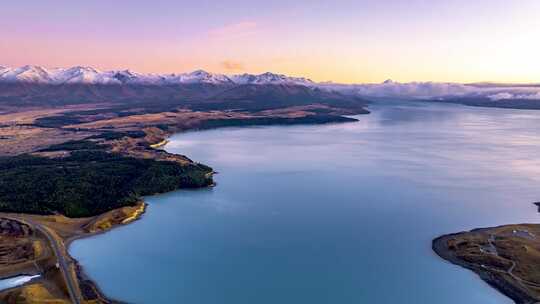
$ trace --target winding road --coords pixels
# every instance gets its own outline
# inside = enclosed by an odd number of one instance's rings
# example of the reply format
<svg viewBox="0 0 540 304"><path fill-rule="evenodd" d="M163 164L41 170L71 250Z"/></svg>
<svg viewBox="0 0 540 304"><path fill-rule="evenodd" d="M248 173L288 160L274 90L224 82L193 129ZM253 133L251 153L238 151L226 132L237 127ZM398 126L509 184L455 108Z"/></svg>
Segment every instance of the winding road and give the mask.
<svg viewBox="0 0 540 304"><path fill-rule="evenodd" d="M18 217L2 217L17 221L18 221L44 234L47 238L56 257L57 257L58 267L64 278L71 301L75 304L82 304L82 296L75 271L71 271L71 262L66 258L67 252L63 240L51 229L43 225L36 223L31 220L25 219Z"/></svg>
<svg viewBox="0 0 540 304"><path fill-rule="evenodd" d="M513 273L513 271L517 265L515 261L499 256L496 246L492 243L495 242L495 235L493 234L492 233L488 239L488 243L492 250L494 255L502 259L509 261L511 265L509 269L505 271L503 271L490 267L490 269L496 271L505 273L512 277L515 280L521 285L526 288L530 287L531 286L536 288L540 288L540 284L523 279ZM525 286L528 285L530 286Z"/></svg>

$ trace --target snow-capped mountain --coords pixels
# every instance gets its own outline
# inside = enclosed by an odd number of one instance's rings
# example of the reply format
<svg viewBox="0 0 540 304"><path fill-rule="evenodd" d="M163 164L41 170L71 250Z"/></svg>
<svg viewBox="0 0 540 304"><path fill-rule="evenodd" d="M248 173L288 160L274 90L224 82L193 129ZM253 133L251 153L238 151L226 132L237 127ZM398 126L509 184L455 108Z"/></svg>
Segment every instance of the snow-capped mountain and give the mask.
<svg viewBox="0 0 540 304"><path fill-rule="evenodd" d="M51 73L46 69L42 67L36 66L24 66L17 68L10 68L4 67L0 69L0 80L5 81L9 81L40 82L52 82Z"/></svg>
<svg viewBox="0 0 540 304"><path fill-rule="evenodd" d="M279 84L286 83L300 85L309 86L313 86L317 84L309 79L297 77L289 77L284 75L271 73L268 72L263 74L257 75L247 74L233 75L228 77L235 83L238 84Z"/></svg>
<svg viewBox="0 0 540 304"><path fill-rule="evenodd" d="M85 84L145 84L162 85L202 83L209 84L284 84L313 85L313 81L303 78L297 78L271 73L266 73L259 75L246 74L229 76L221 74L210 73L202 70L198 70L190 73L168 74L163 74L139 73L128 70L106 71L102 71L89 67L53 68L49 69L44 67L27 65L19 68L11 68L0 66L0 82L27 82L47 84L72 84L76 83Z"/></svg>
<svg viewBox="0 0 540 304"><path fill-rule="evenodd" d="M491 100L512 99L540 99L540 85L521 85L486 83L465 84L457 83L427 82L413 82L403 83L387 80L381 83L353 84L343 84L327 82L317 83L305 78L295 77L271 73L266 73L257 75L251 74L228 75L212 73L200 70L189 73L167 74L140 73L127 70L102 71L89 67L80 66L68 68L49 68L28 65L17 68L12 68L0 66L0 83L13 82L17 83L62 84L125 84L166 86L184 84L205 84L233 86L238 85L287 85L302 86L314 89L363 97L380 97L416 99L439 99L471 97L486 98Z"/></svg>
<svg viewBox="0 0 540 304"><path fill-rule="evenodd" d="M117 82L114 78L110 77L109 73L103 73L93 68L89 67L73 67L66 69L56 69L52 71L51 75L54 83L81 83L104 84L112 84Z"/></svg>
<svg viewBox="0 0 540 304"><path fill-rule="evenodd" d="M221 74L215 74L207 72L203 70L196 70L196 71L189 73L163 75L164 82L168 84L185 83L197 83L220 84L233 84L232 80L228 76Z"/></svg>

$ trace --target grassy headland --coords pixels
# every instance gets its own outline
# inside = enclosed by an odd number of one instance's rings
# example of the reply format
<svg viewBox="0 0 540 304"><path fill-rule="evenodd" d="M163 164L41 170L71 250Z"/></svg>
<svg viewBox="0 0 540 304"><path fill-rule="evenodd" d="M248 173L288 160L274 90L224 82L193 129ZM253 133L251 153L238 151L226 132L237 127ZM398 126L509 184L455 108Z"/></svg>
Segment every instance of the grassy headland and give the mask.
<svg viewBox="0 0 540 304"><path fill-rule="evenodd" d="M486 282L519 304L531 304L540 302L540 250L540 224L517 224L490 228L476 229L471 231L441 236L433 240L433 250L441 257L452 263L469 269L476 273Z"/></svg>
<svg viewBox="0 0 540 304"><path fill-rule="evenodd" d="M174 154L158 149L170 135L178 132L232 126L314 124L351 122L356 120L341 115L366 114L365 103L357 98L295 86L260 86L218 87L209 85L199 86L144 87L120 86L47 86L24 84L12 84L3 89L0 98L0 207L1 217L34 225L32 234L0 239L0 246L21 254L5 256L6 264L0 266L0 278L25 273L42 274L38 281L0 293L0 302L13 303L37 303L44 301L55 303L67 303L70 299L65 285L76 285L85 303L111 303L69 255L66 248L71 240L99 233L130 222L140 217L145 207L139 203L142 196L171 191L182 188L206 187L213 184L212 168L195 162L185 156ZM69 270L60 272L55 266L58 257L51 252L60 245L61 255L70 261ZM40 228L48 231L49 239L39 233ZM49 234L54 235L54 247ZM0 235L4 232L4 227L0 227Z"/></svg>

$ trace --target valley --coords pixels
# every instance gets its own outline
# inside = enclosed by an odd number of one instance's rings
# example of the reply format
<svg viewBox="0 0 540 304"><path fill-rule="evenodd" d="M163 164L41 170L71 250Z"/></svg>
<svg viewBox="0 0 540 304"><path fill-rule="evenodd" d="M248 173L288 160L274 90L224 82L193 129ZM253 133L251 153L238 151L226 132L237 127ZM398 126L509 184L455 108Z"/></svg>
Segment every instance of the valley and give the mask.
<svg viewBox="0 0 540 304"><path fill-rule="evenodd" d="M185 188L197 188L213 186L213 169L179 154L172 154L160 149L169 136L179 132L233 126L313 124L339 123L357 121L341 115L368 113L362 100L342 95L316 91L291 84L259 85L249 88L214 85L162 87L71 85L46 85L26 83L4 84L0 101L0 175L0 217L10 224L6 227L23 227L26 234L1 238L5 253L2 257L4 264L0 268L0 276L5 278L23 274L40 276L27 284L1 292L0 299L7 303L54 301L58 303L115 303L110 299L106 298L67 252L67 248L72 240L104 232L117 226L127 224L141 216L145 207L140 197ZM1 232L9 235L11 230L2 228Z"/></svg>

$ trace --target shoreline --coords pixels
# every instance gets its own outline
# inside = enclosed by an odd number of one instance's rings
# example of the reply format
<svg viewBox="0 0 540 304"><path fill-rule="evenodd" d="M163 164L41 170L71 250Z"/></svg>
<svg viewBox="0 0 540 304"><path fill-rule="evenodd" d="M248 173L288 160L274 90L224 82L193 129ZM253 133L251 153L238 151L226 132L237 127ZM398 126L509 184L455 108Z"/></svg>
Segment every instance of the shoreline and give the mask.
<svg viewBox="0 0 540 304"><path fill-rule="evenodd" d="M439 257L452 264L462 267L471 271L478 275L480 279L499 292L511 299L517 304L530 304L538 302L521 290L515 288L513 285L509 284L503 279L487 270L477 267L473 264L465 262L456 257L447 247L445 244L452 237L460 235L462 233L456 233L440 236L433 240L432 245L432 249Z"/></svg>
<svg viewBox="0 0 540 304"><path fill-rule="evenodd" d="M118 223L114 223L105 229L101 229L99 226L100 221L113 221L112 217L117 213L125 213L126 207L115 209L100 215L88 218L72 220L80 224L74 224L73 235L66 238L60 236L63 255L72 265L78 287L82 290L82 297L84 301L98 301L95 303L120 304L125 302L108 297L100 288L96 282L91 279L77 259L74 258L69 252L70 245L75 241L103 234L115 229L132 223L141 219L146 212L148 204L142 201L135 206L130 208L136 208ZM50 284L55 284L58 282L50 282L49 273L51 269L38 270L34 267L34 271L28 271L29 268L18 273L15 269L9 276L0 277L6 279L22 276L30 276L38 275L40 276L20 285L15 286L0 291L0 295L6 296L12 293L37 284L43 286ZM58 222L51 220L51 216L46 216L19 214L0 214L1 218L11 218L16 221L23 223L27 220L34 221L39 221L40 225L55 225ZM56 260L55 255L50 253L45 257L36 257L39 259L51 259ZM84 297L89 292L95 296L90 299ZM47 229L52 229L55 233L59 233L55 229L47 226ZM49 242L46 246L53 246ZM37 267L36 260L32 260ZM53 267L53 272L57 269Z"/></svg>
<svg viewBox="0 0 540 304"><path fill-rule="evenodd" d="M110 228L106 230L98 231L90 233L83 235L76 236L69 238L65 241L66 252L69 258L74 262L74 266L76 274L80 284L82 282L89 285L96 292L97 296L103 300L106 304L107 302L120 304L124 302L112 298L106 295L96 282L85 272L84 268L77 259L72 256L69 251L71 244L75 241L97 236L106 233L123 226L128 225L142 219L149 205L143 201L141 203L142 212L136 212L136 214L129 217L130 220L127 222L122 221L122 224L115 225Z"/></svg>
<svg viewBox="0 0 540 304"><path fill-rule="evenodd" d="M47 273L48 277L37 281L48 284L26 284L37 288L18 288L14 294L8 295L10 302L25 297L31 301L39 293L47 293L47 299L65 301L68 294L74 302L79 302L73 294L81 298L75 273L84 284L91 282L84 270L69 254L69 247L73 241L103 233L142 218L146 207L131 216L112 216L122 210L128 210L147 196L182 189L202 188L215 186L212 176L217 173L211 168L180 154L169 153L163 149L172 135L185 132L231 127L285 125L309 125L354 122L359 119L343 116L369 114L366 100L333 92L307 91L292 87L285 91L273 86L257 86L255 91L244 91L242 86L234 89L211 86L196 94L188 90L160 91L136 98L114 95L105 101L92 90L90 98L72 101L69 92L53 91L61 96L53 104L47 103L4 104L5 112L0 113L0 168L4 179L0 190L3 214L17 215L20 220L27 220L33 234L21 237L14 243L7 237L0 241L18 250L16 255L7 255L0 272L16 275L28 273ZM92 283L92 290L103 295L96 283ZM208 96L221 96L225 91L228 95L210 101ZM110 215L111 219L102 220L104 214ZM20 96L28 98L28 92L24 91ZM0 303L6 294L0 291ZM27 189L20 185L35 185ZM113 302L103 296L103 302ZM38 240L35 249L31 242Z"/></svg>
<svg viewBox="0 0 540 304"><path fill-rule="evenodd" d="M127 225L136 221L142 218L142 217L146 212L148 205L146 202L142 201L140 203L141 206L138 208L142 208L144 210L136 215L138 216L134 218L128 222L114 225L109 228L105 230L100 230L79 235L75 235L71 237L66 239L64 242L65 246L68 251L70 246L72 242L106 233L114 229ZM96 217L97 218L93 221L97 221L101 215ZM120 207L119 209L111 210L113 211L121 209Z"/></svg>
<svg viewBox="0 0 540 304"><path fill-rule="evenodd" d="M107 233L113 230L133 223L142 219L148 207L147 203L141 200L140 207L135 212L135 214L130 216L122 221L120 224L113 225L109 229L92 232L85 234L77 235L66 239L64 243L68 257L73 261L76 274L80 284L82 282L89 285L96 293L98 297L105 303L116 303L120 304L124 302L112 298L106 295L96 282L84 271L84 268L77 259L72 256L69 251L71 244L75 241L93 237ZM98 220L100 216L98 216L94 221L94 222ZM129 219L129 221L125 222L124 221Z"/></svg>
<svg viewBox="0 0 540 304"><path fill-rule="evenodd" d="M114 141L110 151L120 153L128 157L174 162L181 165L190 164L206 166L193 161L187 157L179 154L170 153L160 148L169 143L169 138L176 134L220 128L265 125L273 125L320 124L354 122L359 120L338 116L324 117L321 121L316 114L307 119L285 118L277 118L271 121L252 119L229 120L227 119L210 121L208 125L200 125L187 129L172 127L166 130L154 128L144 128L145 137L139 138L129 138L125 141ZM140 206L130 215L122 219L119 223L107 224L105 229L95 229L94 225L99 225L101 220L107 216L130 207L126 206L115 209L93 216L85 218L66 218L60 221L71 221L75 223L86 221L84 225L70 232L70 236L60 238L64 258L71 263L70 267L75 277L74 281L78 288L85 289L81 294L81 299L96 301L96 303L125 303L120 300L109 298L100 288L97 282L93 281L85 271L83 266L74 258L69 253L70 246L74 241L98 235L141 219L146 212L148 205L143 201L139 201ZM26 288L34 287L38 285L43 288L52 285L56 285L55 290L45 289L51 295L61 296L60 290L65 282L52 280L45 275L52 269L43 270L35 268L35 273L41 276L18 286L0 291L0 300L12 293L19 294ZM15 219L37 221L42 224L52 217L60 216L62 215L41 215L22 213L0 213L0 217L4 214L9 217L13 214ZM205 174L204 178L213 182L195 188L205 188L217 186L212 180L212 176L218 173L208 167L210 171ZM33 275L33 272L26 271L20 272L14 271L12 276ZM192 185L179 185L175 189L192 188ZM86 296L85 292L89 292L95 297L89 300ZM50 227L58 226L54 219ZM152 195L176 190L174 189L163 192L157 192ZM54 259L54 253L47 258ZM66 231L60 231L61 235ZM53 246L49 242L48 247Z"/></svg>
<svg viewBox="0 0 540 304"><path fill-rule="evenodd" d="M169 140L167 139L163 139L162 141L155 144L151 144L150 147L150 148L157 149L162 147L169 143Z"/></svg>
<svg viewBox="0 0 540 304"><path fill-rule="evenodd" d="M63 240L63 244L67 259L72 262L79 285L83 283L86 288L90 288L96 296L97 303L116 304L122 304L126 303L121 300L115 299L106 295L96 282L90 277L78 260L71 255L69 251L71 244L76 241L101 235L121 227L129 225L137 221L142 220L149 206L145 201L140 201L137 208L127 217L120 222L113 225L106 229L100 229L89 232L78 233ZM37 270L33 271L15 272L5 277L0 276L0 280L14 278L20 276L33 276L38 275L40 276L20 285L14 286L0 291L0 295L15 291L21 288L42 282L45 278L45 273ZM127 207L121 207L100 215L92 217L85 226L90 226L95 225L109 214L122 210ZM23 221L25 217L41 217L38 215L16 214L17 219L19 216ZM203 188L211 188L217 184L214 183ZM211 172L210 174L217 174L217 172ZM0 212L0 218L4 215ZM7 213L7 218L11 215Z"/></svg>
<svg viewBox="0 0 540 304"><path fill-rule="evenodd" d="M537 269L538 261L538 253L540 249L540 224L512 224L486 228L478 228L471 230L439 236L432 241L432 249L439 257L452 264L468 269L476 274L489 285L518 304L534 304L540 302L540 282L536 283L540 277L540 269Z"/></svg>
<svg viewBox="0 0 540 304"><path fill-rule="evenodd" d="M471 270L480 276L480 278L491 286L520 304L524 304L537 303L536 299L529 295L528 293L507 282L504 278L499 276L491 271L484 269L482 264L467 263L456 256L447 246L448 241L453 238L494 228L481 228L465 232L456 233L440 236L433 240L432 245L433 251L445 260L451 263ZM69 253L70 245L76 240L93 237L139 220L144 216L147 210L148 206L144 201L140 201L142 209L138 209L134 211L135 215L128 217L106 229L71 236L63 240L68 258L73 262L79 282L91 287L99 297L101 299L99 303L123 303L123 302L107 297L98 284L91 279L85 271L83 266L74 258ZM178 130L172 129L155 132L147 133L147 137L140 141L147 144L144 150L150 154L150 158L160 159L163 157L185 157L178 154L172 154L160 148L166 145L171 137L177 134L188 132L208 130L204 128L199 129L195 128L186 130ZM1 291L1 293L38 282L43 278L36 278L36 279L15 287ZM95 216L88 224L96 224L99 220L107 212ZM211 171L207 173L210 177L218 172ZM211 187L216 185L212 184L201 188ZM30 275L21 273L13 276L26 275ZM111 210L108 212L113 212L122 208ZM214 128L222 128L228 126L222 126ZM24 214L20 216L32 216ZM500 226L495 228L505 227L507 226ZM192 161L186 157L187 161Z"/></svg>

